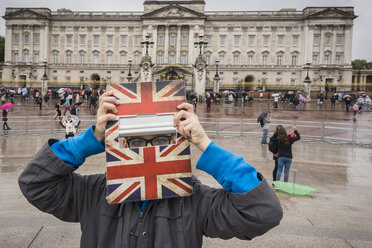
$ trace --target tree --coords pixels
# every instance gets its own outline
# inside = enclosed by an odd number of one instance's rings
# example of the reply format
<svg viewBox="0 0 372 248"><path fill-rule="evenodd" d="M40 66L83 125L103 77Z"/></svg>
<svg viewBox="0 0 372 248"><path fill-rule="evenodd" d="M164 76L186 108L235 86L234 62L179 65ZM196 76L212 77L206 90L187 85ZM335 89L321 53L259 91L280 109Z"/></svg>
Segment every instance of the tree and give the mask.
<svg viewBox="0 0 372 248"><path fill-rule="evenodd" d="M354 60L352 62L352 66L354 70L362 69L367 67L368 66L368 62L366 60L362 59L363 60L359 59Z"/></svg>
<svg viewBox="0 0 372 248"><path fill-rule="evenodd" d="M0 63L3 62L4 62L5 45L5 38L6 37L0 36Z"/></svg>

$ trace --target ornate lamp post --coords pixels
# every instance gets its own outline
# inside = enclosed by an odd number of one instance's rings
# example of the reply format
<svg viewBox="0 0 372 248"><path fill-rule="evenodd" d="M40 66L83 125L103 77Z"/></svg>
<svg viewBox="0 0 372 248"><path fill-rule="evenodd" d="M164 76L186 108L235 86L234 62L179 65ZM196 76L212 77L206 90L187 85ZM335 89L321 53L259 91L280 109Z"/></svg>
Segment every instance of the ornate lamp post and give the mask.
<svg viewBox="0 0 372 248"><path fill-rule="evenodd" d="M148 54L148 50L149 46L152 47L153 47L154 42L152 41L150 41L150 34L148 34L144 37L146 38L144 42L143 40L141 43L142 48L146 47L146 51L145 56L146 56L150 55Z"/></svg>
<svg viewBox="0 0 372 248"><path fill-rule="evenodd" d="M219 78L218 68L219 60L217 59L216 61L215 59L216 71L215 75L213 79L214 79L214 92L219 92L219 84L220 76Z"/></svg>
<svg viewBox="0 0 372 248"><path fill-rule="evenodd" d="M199 47L200 51L199 49L199 56L202 56L202 49L203 47L206 48L208 43L208 42L203 40L203 35L199 35L199 41L195 41L194 44L196 49L197 48Z"/></svg>
<svg viewBox="0 0 372 248"><path fill-rule="evenodd" d="M128 82L131 82L132 78L131 70L132 60L130 57L128 60L129 67L129 71L127 77Z"/></svg>
<svg viewBox="0 0 372 248"><path fill-rule="evenodd" d="M307 70L307 74L303 82L305 85L305 92L307 100L311 100L310 95L311 92L310 87L311 82L312 82L309 76L309 70L311 63L307 62L309 63L306 63L304 68Z"/></svg>
<svg viewBox="0 0 372 248"><path fill-rule="evenodd" d="M45 94L48 88L48 77L46 73L47 64L47 60L45 58L43 64L44 69L44 73L42 77L41 78L42 81L41 90L42 95L46 95Z"/></svg>

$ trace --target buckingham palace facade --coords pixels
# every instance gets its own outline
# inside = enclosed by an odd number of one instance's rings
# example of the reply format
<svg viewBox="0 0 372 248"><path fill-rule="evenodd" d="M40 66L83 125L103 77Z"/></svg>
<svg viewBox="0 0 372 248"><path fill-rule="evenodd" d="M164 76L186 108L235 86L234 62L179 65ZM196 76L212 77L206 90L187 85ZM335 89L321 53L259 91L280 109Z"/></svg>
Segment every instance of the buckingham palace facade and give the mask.
<svg viewBox="0 0 372 248"><path fill-rule="evenodd" d="M49 80L49 87L61 87L65 86L81 88L85 85L113 83L125 83L130 69L134 81L139 79L141 60L146 48L140 45L148 33L154 44L148 50L153 62L152 76L153 80L175 79L184 79L189 89L193 88L195 80L193 73L193 66L200 51L193 43L202 36L208 44L201 49L206 63L206 88L211 90L216 69L216 60L218 60L218 71L220 79L220 89L301 89L308 69L313 89L323 89L326 85L350 90L352 79L352 43L353 21L356 17L353 7L308 7L299 12L295 9L285 9L274 11L205 11L206 1L195 0L191 1L144 1L144 10L140 12L128 11L74 11L67 9L60 9L53 11L47 8L7 8L3 17L6 21L5 61L3 65L2 85L17 87L25 85L38 88L43 72L43 60L47 61L47 73Z"/></svg>

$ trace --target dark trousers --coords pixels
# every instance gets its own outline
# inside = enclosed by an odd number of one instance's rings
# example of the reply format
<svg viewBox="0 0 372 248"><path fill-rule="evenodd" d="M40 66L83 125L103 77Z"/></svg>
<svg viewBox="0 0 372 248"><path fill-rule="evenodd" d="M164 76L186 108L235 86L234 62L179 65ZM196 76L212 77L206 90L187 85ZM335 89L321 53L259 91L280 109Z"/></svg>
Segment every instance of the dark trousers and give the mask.
<svg viewBox="0 0 372 248"><path fill-rule="evenodd" d="M70 132L71 133L66 134L68 133L65 134L65 139L67 139L69 137L74 137L74 133Z"/></svg>
<svg viewBox="0 0 372 248"><path fill-rule="evenodd" d="M7 121L4 121L3 124L3 130L9 130L10 128L7 123Z"/></svg>
<svg viewBox="0 0 372 248"><path fill-rule="evenodd" d="M278 157L274 157L275 165L273 171L273 181L276 181L277 172L278 168Z"/></svg>

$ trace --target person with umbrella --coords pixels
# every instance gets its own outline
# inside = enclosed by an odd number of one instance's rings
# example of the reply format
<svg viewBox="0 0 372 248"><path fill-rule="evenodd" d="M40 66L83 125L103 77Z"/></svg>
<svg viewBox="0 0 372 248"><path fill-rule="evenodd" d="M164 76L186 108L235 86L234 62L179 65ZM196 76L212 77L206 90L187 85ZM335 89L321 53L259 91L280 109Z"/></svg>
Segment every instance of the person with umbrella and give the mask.
<svg viewBox="0 0 372 248"><path fill-rule="evenodd" d="M4 110L3 111L2 113L3 123L3 130L9 130L11 129L8 124L7 122L8 120L7 115L8 117L8 109L14 105L11 103L6 103L4 104L0 107L0 109Z"/></svg>
<svg viewBox="0 0 372 248"><path fill-rule="evenodd" d="M343 99L344 99L345 102L346 112L349 112L351 104L351 96L349 95L345 95Z"/></svg>
<svg viewBox="0 0 372 248"><path fill-rule="evenodd" d="M262 112L258 118L257 123L258 121L263 129L263 132L261 142L262 146L263 145L267 144L267 137L269 129L269 126L271 118L271 112L268 110L264 110L266 111Z"/></svg>

